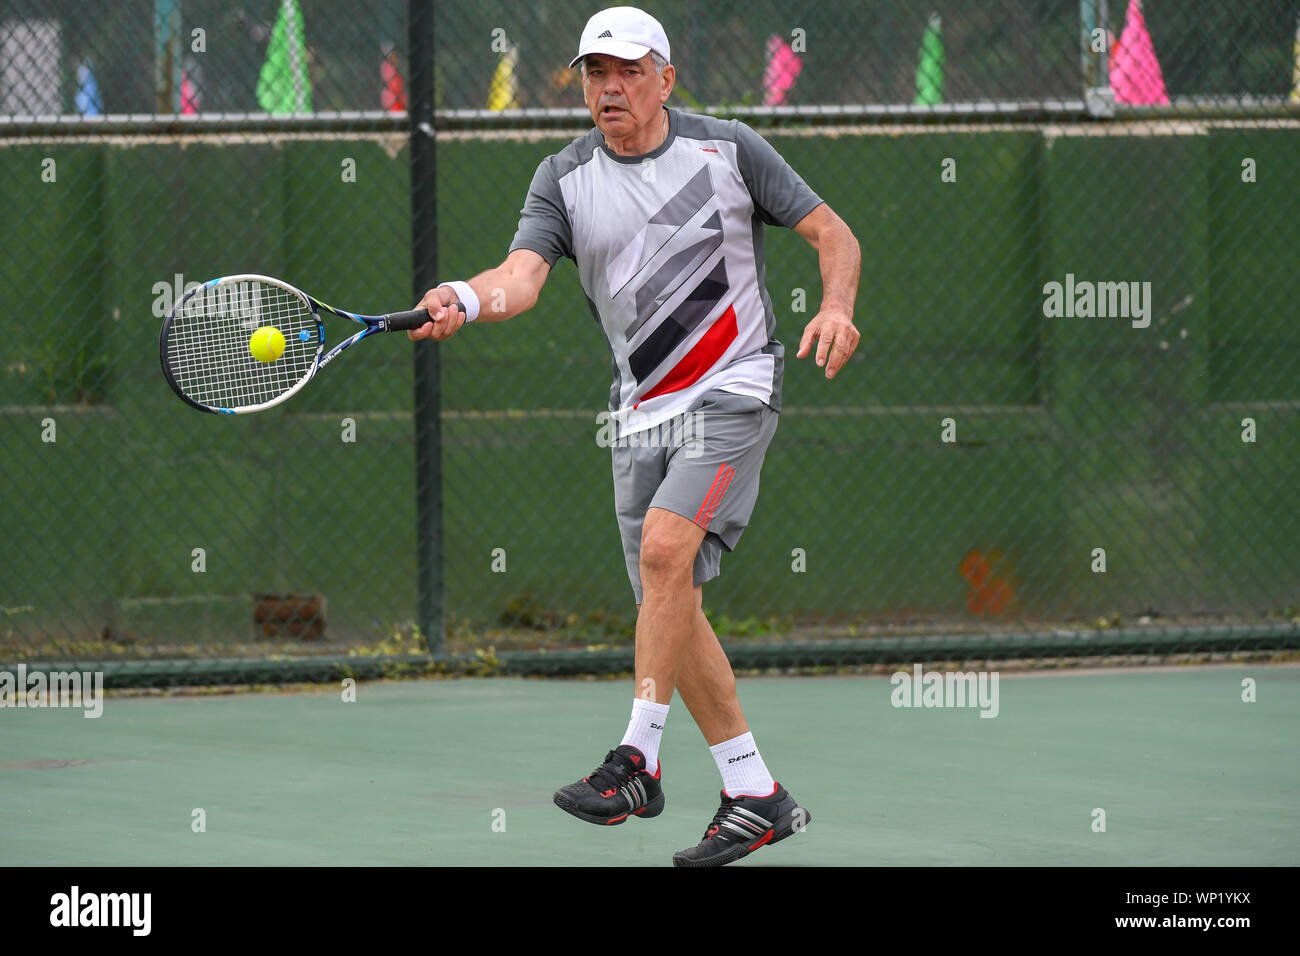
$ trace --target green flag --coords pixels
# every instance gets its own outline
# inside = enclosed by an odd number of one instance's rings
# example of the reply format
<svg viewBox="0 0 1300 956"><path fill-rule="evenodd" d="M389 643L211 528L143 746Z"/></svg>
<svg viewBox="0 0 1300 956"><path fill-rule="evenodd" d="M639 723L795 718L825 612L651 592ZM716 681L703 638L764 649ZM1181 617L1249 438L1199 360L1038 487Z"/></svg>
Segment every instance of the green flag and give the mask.
<svg viewBox="0 0 1300 956"><path fill-rule="evenodd" d="M261 108L271 113L312 113L311 89L302 19L297 0L283 0L272 33L265 62L260 72L256 89L257 100Z"/></svg>
<svg viewBox="0 0 1300 956"><path fill-rule="evenodd" d="M917 94L914 102L918 105L931 105L943 103L944 69L944 53L940 30L941 20L938 14L934 12L931 16L921 43L919 63L917 73Z"/></svg>

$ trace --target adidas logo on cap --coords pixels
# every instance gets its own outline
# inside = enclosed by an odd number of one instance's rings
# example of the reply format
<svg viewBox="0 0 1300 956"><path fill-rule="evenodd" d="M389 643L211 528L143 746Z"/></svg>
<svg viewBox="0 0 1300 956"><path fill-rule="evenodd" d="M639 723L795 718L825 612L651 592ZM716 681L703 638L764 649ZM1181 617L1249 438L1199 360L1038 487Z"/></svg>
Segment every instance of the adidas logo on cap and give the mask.
<svg viewBox="0 0 1300 956"><path fill-rule="evenodd" d="M598 36L598 39L603 38L612 38L613 34L608 30L606 30Z"/></svg>

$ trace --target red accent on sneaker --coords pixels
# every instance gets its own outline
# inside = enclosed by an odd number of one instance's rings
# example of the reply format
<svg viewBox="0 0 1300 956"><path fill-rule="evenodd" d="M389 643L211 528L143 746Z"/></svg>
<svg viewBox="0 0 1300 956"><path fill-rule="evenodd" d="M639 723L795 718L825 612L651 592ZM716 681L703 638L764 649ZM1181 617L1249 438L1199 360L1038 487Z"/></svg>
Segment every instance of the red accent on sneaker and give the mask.
<svg viewBox="0 0 1300 956"><path fill-rule="evenodd" d="M755 850L770 841L774 835L774 829L769 829L764 837L748 848L751 851Z"/></svg>
<svg viewBox="0 0 1300 956"><path fill-rule="evenodd" d="M610 825L615 824L625 819L629 814L625 813L621 815L610 819L606 821L606 825Z"/></svg>
<svg viewBox="0 0 1300 956"><path fill-rule="evenodd" d="M758 796L754 797L757 799L769 799L776 793L779 788L779 783L774 781L774 786L771 792L765 795ZM722 792L728 797L734 799L740 799L728 793L724 789ZM743 796L756 796L751 794L747 794Z"/></svg>
<svg viewBox="0 0 1300 956"><path fill-rule="evenodd" d="M634 765L640 765L641 756L633 754L629 756Z"/></svg>
<svg viewBox="0 0 1300 956"><path fill-rule="evenodd" d="M617 793L616 789L611 788L601 793L601 797L606 798L612 797Z"/></svg>
<svg viewBox="0 0 1300 956"><path fill-rule="evenodd" d="M716 826L711 826L706 834L705 839L710 838L720 829Z"/></svg>

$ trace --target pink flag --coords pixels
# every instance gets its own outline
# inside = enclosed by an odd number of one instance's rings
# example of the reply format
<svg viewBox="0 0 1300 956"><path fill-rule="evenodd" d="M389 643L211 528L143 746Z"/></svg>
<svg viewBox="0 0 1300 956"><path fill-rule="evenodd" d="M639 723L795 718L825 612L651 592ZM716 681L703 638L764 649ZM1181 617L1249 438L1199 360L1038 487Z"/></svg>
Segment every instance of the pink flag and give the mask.
<svg viewBox="0 0 1300 956"><path fill-rule="evenodd" d="M777 35L769 37L767 45L768 60L764 75L765 97L765 104L771 106L782 105L789 90L793 87L798 76L802 69L802 61L787 42Z"/></svg>
<svg viewBox="0 0 1300 956"><path fill-rule="evenodd" d="M188 73L182 69L181 86L181 115L197 114L198 93Z"/></svg>
<svg viewBox="0 0 1300 956"><path fill-rule="evenodd" d="M1110 82L1117 104L1144 105L1170 103L1160 67L1145 21L1140 0L1130 0L1123 31L1110 57Z"/></svg>

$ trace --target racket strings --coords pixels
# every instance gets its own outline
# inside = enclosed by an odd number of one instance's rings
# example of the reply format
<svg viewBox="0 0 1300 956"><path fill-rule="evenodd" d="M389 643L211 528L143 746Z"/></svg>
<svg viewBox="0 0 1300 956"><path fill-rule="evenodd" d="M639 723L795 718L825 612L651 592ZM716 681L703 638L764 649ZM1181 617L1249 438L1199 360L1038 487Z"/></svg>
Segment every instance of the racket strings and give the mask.
<svg viewBox="0 0 1300 956"><path fill-rule="evenodd" d="M177 311L168 334L167 359L176 385L189 397L207 407L237 409L269 403L300 383L310 374L321 344L317 319L303 299L290 290L254 281L241 280L198 289ZM263 363L252 356L249 346L254 332L264 326L276 327L285 338L285 350L277 361Z"/></svg>

